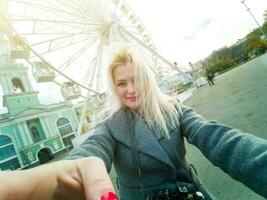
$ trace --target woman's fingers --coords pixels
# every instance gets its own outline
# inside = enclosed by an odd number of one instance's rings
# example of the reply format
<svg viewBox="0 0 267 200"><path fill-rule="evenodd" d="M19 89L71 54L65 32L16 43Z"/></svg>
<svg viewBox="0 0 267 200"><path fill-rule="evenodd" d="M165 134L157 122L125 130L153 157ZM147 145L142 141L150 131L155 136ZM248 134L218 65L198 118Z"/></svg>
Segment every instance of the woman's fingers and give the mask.
<svg viewBox="0 0 267 200"><path fill-rule="evenodd" d="M114 193L114 189L112 183L108 174L104 163L100 158L94 157L89 157L91 158L82 159L80 160L78 168L82 179L86 200L100 200L101 196L107 199L102 199L104 200L109 199L116 200L115 196L112 196L112 192L113 193Z"/></svg>
<svg viewBox="0 0 267 200"><path fill-rule="evenodd" d="M0 188L0 199L22 199L20 200L36 199L45 200L49 199L58 200L56 199L73 200L83 199L90 200L117 200L116 195L108 192L114 192L113 186L105 167L104 162L99 158L95 157L91 157L77 160L61 161L23 171L5 172L0 173L1 181L0 179L0 184L4 183Z"/></svg>
<svg viewBox="0 0 267 200"><path fill-rule="evenodd" d="M70 169L67 169L67 171L60 169L64 172L57 175L57 183L58 183L57 187L55 191L53 200L63 200L61 199L68 200L81 200L85 199L82 182L81 181L81 177L77 174L78 170L69 170L73 167L70 167Z"/></svg>

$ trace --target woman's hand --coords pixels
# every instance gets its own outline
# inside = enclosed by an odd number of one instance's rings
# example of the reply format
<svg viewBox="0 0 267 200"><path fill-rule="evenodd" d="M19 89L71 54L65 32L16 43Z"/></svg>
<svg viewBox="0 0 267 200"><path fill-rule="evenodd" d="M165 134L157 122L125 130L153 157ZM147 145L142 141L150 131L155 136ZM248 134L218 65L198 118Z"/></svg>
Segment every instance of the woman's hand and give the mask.
<svg viewBox="0 0 267 200"><path fill-rule="evenodd" d="M0 200L12 199L28 200L32 200L36 199L41 200L77 200L81 199L92 200L99 200L102 194L109 191L114 192L113 186L105 167L104 163L100 158L94 157L87 158L74 160L68 160L60 161L27 170L0 173Z"/></svg>
<svg viewBox="0 0 267 200"><path fill-rule="evenodd" d="M57 190L56 188L54 199L77 199L78 196L80 199L93 200L99 200L101 195L105 192L110 191L114 191L111 181L105 167L104 162L100 159L96 157L89 157L91 158L80 159L78 160L62 161L62 163L56 163L59 165L57 173ZM75 162L75 164L72 163Z"/></svg>

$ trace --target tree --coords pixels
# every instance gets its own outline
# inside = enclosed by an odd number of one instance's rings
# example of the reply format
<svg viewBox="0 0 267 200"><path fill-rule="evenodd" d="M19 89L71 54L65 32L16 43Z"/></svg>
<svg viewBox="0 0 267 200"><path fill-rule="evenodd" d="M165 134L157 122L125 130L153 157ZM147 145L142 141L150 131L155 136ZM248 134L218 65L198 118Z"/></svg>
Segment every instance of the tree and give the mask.
<svg viewBox="0 0 267 200"><path fill-rule="evenodd" d="M208 58L205 59L205 63L209 65L214 63L218 61L219 60L226 59L230 59L231 61L232 57L232 49L228 47L224 46L226 47L223 47L217 50L212 52L208 57Z"/></svg>
<svg viewBox="0 0 267 200"><path fill-rule="evenodd" d="M244 54L249 56L255 54L253 55L258 54L263 53L263 52L266 48L266 43L262 40L260 36L254 31L247 35L247 39L245 43L244 52Z"/></svg>
<svg viewBox="0 0 267 200"><path fill-rule="evenodd" d="M232 67L234 64L232 60L228 59L222 59L218 60L212 64L211 65L210 64L206 73L212 73L221 72L227 69Z"/></svg>
<svg viewBox="0 0 267 200"><path fill-rule="evenodd" d="M224 71L226 69L234 65L234 64L238 64L248 60L250 55L257 55L262 53L266 51L267 49L267 10L265 10L264 15L264 22L262 26L261 27L262 30L259 28L254 29L254 30L247 34L247 36L239 41L234 45L230 47L223 47L212 52L208 57L204 59L204 64L206 72L212 72L212 73ZM263 39L262 32L266 33L265 34L265 39Z"/></svg>
<svg viewBox="0 0 267 200"><path fill-rule="evenodd" d="M266 14L266 20L262 26L262 30L263 30L266 36L267 33L267 12Z"/></svg>

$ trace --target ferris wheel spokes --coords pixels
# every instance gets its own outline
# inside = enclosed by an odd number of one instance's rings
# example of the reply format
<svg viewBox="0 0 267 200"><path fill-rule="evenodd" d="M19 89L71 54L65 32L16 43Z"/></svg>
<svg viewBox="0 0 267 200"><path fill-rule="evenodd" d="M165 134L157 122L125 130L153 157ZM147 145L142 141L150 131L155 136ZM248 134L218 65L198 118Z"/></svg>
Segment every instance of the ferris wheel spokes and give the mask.
<svg viewBox="0 0 267 200"><path fill-rule="evenodd" d="M84 113L93 96L100 96L104 89L107 79L104 75L107 69L110 58L118 48L127 45L135 46L138 51L143 57L146 63L155 74L161 72L166 65L171 66L164 58L157 53L156 48L148 31L137 16L128 5L122 0L61 0L5 0L17 6L13 13L12 22L19 36L26 38L26 47L32 52L32 56L28 60L33 63L40 62L54 70L55 76L53 80L56 84L60 85L62 90L65 86L65 91L63 95L65 99L76 98L78 93L73 93L72 97L67 94L73 92L78 85L81 89L81 96L85 98L82 114L80 117L79 133L85 116ZM17 8L19 12L14 12ZM25 25L24 28L19 28ZM166 64L163 67L162 63Z"/></svg>

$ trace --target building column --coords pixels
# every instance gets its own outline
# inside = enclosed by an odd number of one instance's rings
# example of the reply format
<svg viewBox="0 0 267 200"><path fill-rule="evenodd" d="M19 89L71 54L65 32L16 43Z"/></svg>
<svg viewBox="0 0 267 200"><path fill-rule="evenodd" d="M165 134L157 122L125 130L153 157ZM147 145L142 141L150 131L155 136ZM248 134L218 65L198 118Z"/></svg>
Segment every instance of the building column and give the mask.
<svg viewBox="0 0 267 200"><path fill-rule="evenodd" d="M29 146L29 142L27 138L27 136L23 127L23 124L22 123L18 123L18 128L20 133L19 133L22 139L23 143L23 145L24 147Z"/></svg>
<svg viewBox="0 0 267 200"><path fill-rule="evenodd" d="M6 73L3 77L3 80L6 85L5 87L6 89L6 94L9 95L7 94L12 94L14 90L13 87L13 86L10 79L11 77L12 76L8 76Z"/></svg>
<svg viewBox="0 0 267 200"><path fill-rule="evenodd" d="M8 90L8 88L5 77L4 78L5 74L1 75L0 76L0 80L3 92L4 95L7 94Z"/></svg>
<svg viewBox="0 0 267 200"><path fill-rule="evenodd" d="M28 141L29 146L30 145L34 143L32 138L30 134L31 134L26 123L26 121L23 122L23 127L25 135Z"/></svg>
<svg viewBox="0 0 267 200"><path fill-rule="evenodd" d="M32 86L31 81L30 81L28 76L23 76L23 81L25 81L25 83L27 86L27 90L25 91L30 91L28 92L34 91Z"/></svg>
<svg viewBox="0 0 267 200"><path fill-rule="evenodd" d="M57 132L55 132L55 127L52 125L51 120L48 119L50 119L48 115L46 119L45 117L45 121L47 126L50 131L50 133L52 137L57 136Z"/></svg>
<svg viewBox="0 0 267 200"><path fill-rule="evenodd" d="M49 129L47 126L46 119L45 115L44 117L40 117L40 119L39 117L40 123L44 132L46 138L50 138L51 136Z"/></svg>

